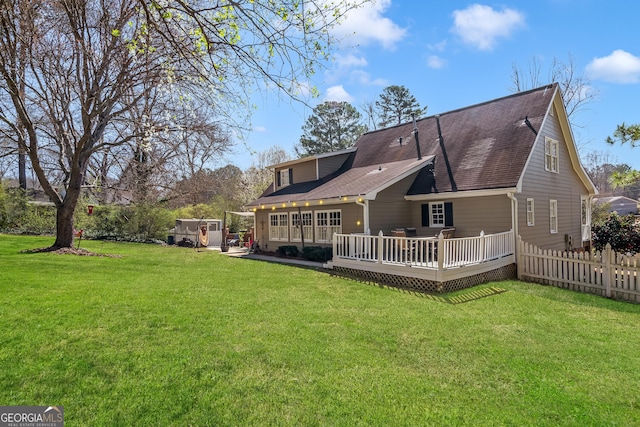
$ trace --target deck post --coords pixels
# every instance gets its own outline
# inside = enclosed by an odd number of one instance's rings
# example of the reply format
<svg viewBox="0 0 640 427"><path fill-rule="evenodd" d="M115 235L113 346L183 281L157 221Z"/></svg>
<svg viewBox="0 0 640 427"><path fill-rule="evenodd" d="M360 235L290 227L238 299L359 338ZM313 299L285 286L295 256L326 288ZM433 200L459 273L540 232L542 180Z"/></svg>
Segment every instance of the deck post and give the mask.
<svg viewBox="0 0 640 427"><path fill-rule="evenodd" d="M378 234L377 245L378 243L377 258L377 263L382 263L383 257L383 235L384 235L382 230L380 230Z"/></svg>
<svg viewBox="0 0 640 427"><path fill-rule="evenodd" d="M444 237L442 232L441 232L438 237L437 246L438 247L437 251L438 257L437 261L438 267L438 271L442 271L444 266L445 251L444 248Z"/></svg>

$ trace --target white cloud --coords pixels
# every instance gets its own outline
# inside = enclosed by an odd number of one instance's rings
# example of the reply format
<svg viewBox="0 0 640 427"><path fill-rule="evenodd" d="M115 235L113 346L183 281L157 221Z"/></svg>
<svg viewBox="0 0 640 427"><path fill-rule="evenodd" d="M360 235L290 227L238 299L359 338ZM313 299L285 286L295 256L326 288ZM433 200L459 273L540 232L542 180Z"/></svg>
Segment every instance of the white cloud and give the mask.
<svg viewBox="0 0 640 427"><path fill-rule="evenodd" d="M253 129L255 132L264 133L267 131L267 128L263 126L255 126Z"/></svg>
<svg viewBox="0 0 640 427"><path fill-rule="evenodd" d="M481 50L491 50L494 46L499 38L504 38L508 37L515 31L525 25L525 18L523 14L513 9L506 8L501 11L497 11L489 6L477 4L474 4L462 10L456 10L453 12L454 24L451 31L461 37L464 42L476 47Z"/></svg>
<svg viewBox="0 0 640 427"><path fill-rule="evenodd" d="M344 88L341 84L336 86L328 87L324 100L327 101L348 102L351 103L355 100Z"/></svg>
<svg viewBox="0 0 640 427"><path fill-rule="evenodd" d="M447 61L437 55L430 55L427 59L427 64L429 68L437 69L441 69L447 65Z"/></svg>
<svg viewBox="0 0 640 427"><path fill-rule="evenodd" d="M352 54L340 55L342 54L335 54L335 61L340 68L361 67L368 65L368 61L363 57Z"/></svg>
<svg viewBox="0 0 640 427"><path fill-rule="evenodd" d="M391 4L391 0L381 0L374 2L368 2L364 6L350 10L345 16L344 21L332 31L339 37L349 37L345 42L365 45L374 42L380 43L385 49L392 50L398 42L405 37L407 30L399 26L389 19L383 16L385 11Z"/></svg>
<svg viewBox="0 0 640 427"><path fill-rule="evenodd" d="M350 80L358 82L360 84L370 86L388 86L389 82L385 79L380 78L372 79L370 73L362 70L355 70L351 72L351 78Z"/></svg>
<svg viewBox="0 0 640 427"><path fill-rule="evenodd" d="M447 40L444 40L435 44L429 44L427 47L431 50L439 52L443 52L445 49L447 45Z"/></svg>
<svg viewBox="0 0 640 427"><path fill-rule="evenodd" d="M608 56L593 59L591 63L587 65L586 70L591 78L617 83L636 83L640 82L640 57L635 56L623 50L615 50Z"/></svg>

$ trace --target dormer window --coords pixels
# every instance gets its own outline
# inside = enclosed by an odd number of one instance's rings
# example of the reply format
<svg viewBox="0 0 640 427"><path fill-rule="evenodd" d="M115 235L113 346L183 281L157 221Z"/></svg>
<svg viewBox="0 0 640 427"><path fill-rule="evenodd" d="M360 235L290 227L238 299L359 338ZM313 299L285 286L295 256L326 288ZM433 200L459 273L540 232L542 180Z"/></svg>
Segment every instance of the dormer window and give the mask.
<svg viewBox="0 0 640 427"><path fill-rule="evenodd" d="M282 169L278 172L277 179L277 183L279 188L285 187L292 184L293 182L293 171L290 167L286 169Z"/></svg>

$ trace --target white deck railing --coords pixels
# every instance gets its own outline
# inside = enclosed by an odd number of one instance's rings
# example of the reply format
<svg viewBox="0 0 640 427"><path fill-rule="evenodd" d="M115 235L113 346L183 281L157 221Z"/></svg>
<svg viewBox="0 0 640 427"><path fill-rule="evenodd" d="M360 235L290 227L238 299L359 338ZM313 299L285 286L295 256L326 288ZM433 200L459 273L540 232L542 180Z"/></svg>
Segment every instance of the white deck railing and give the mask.
<svg viewBox="0 0 640 427"><path fill-rule="evenodd" d="M514 238L513 231L487 235L481 232L480 236L448 239L431 237L395 237L382 235L350 234L334 234L333 243L333 259L345 259L397 265L406 265L414 267L443 270L454 267L477 264L514 254Z"/></svg>

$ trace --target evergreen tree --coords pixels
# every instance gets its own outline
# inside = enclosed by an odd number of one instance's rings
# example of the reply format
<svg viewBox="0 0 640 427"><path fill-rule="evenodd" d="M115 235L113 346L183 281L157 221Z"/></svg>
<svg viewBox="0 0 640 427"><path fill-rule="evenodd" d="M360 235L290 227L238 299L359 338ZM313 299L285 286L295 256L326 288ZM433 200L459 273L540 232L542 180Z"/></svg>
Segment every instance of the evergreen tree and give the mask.
<svg viewBox="0 0 640 427"><path fill-rule="evenodd" d="M382 128L392 125L396 125L405 122L412 121L412 114L417 118L425 114L428 107L421 107L417 100L409 91L405 86L392 85L385 88L377 101L375 102L380 120L379 126Z"/></svg>
<svg viewBox="0 0 640 427"><path fill-rule="evenodd" d="M361 122L361 115L349 102L341 102L329 101L317 105L303 127L303 134L300 139L300 144L295 147L296 154L300 157L335 151L351 147L362 133L366 132L366 127Z"/></svg>

